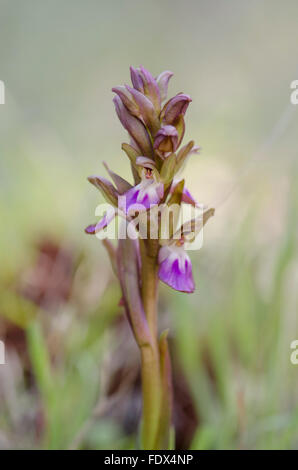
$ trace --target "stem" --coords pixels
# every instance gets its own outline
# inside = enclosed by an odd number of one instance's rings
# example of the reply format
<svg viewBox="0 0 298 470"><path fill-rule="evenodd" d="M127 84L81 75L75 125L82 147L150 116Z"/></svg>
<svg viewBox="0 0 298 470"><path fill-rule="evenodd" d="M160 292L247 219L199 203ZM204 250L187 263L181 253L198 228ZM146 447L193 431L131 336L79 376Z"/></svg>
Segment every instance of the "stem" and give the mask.
<svg viewBox="0 0 298 470"><path fill-rule="evenodd" d="M157 335L158 331L157 324L157 312L158 280L157 275L158 269L157 256L154 245L151 244L147 246L144 240L140 240L140 246L142 266L141 279L142 277L142 296L143 304L149 328L153 341L157 343Z"/></svg>
<svg viewBox="0 0 298 470"><path fill-rule="evenodd" d="M157 252L152 242L148 240L146 245L144 240L140 240L140 247L142 266L141 276L142 280L142 299L151 337L151 345L141 348L142 381L143 401L142 441L144 449L156 450L156 440L159 427L161 412L162 390L162 386L158 340L157 315L157 298L158 292L157 288L158 282L157 273L158 269L157 258Z"/></svg>
<svg viewBox="0 0 298 470"><path fill-rule="evenodd" d="M162 392L161 387L161 380L159 358L157 351L150 347L141 347L141 354L142 382L143 404L142 431L142 447L146 450L155 450L157 449L155 445L159 426L161 407Z"/></svg>

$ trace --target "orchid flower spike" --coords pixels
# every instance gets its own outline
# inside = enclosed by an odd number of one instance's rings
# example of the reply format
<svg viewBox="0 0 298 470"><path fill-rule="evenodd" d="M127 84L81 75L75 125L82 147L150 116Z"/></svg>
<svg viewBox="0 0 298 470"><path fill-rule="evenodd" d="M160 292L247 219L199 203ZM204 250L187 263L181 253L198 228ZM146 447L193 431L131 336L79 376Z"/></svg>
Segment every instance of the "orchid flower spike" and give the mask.
<svg viewBox="0 0 298 470"><path fill-rule="evenodd" d="M192 154L198 154L199 147L192 141L182 145L185 132L186 112L192 100L189 95L180 92L171 98L167 99L169 82L173 74L168 70L161 73L155 78L144 66L130 68L132 86L122 85L113 88L115 109L120 122L128 135L128 143L123 143L122 148L128 157L132 173L132 182L127 181L104 163L110 179L95 175L88 178L89 182L99 190L109 207L98 222L90 225L85 230L87 234L96 234L107 227L117 215L124 219L118 227L124 227L127 236L122 236L122 229L116 246L108 240L103 240L121 289L121 302L136 342L140 350L142 372L143 408L141 445L145 449L169 449L172 419L171 365L166 331L158 335L157 305L158 279L177 291L191 293L195 290L191 260L186 250L187 244L194 241L197 234L214 213L214 209L209 209L192 218L176 230L183 208L192 211L199 206L179 175ZM165 231L162 225L164 214L172 214ZM99 238L107 237L110 230L106 230Z"/></svg>

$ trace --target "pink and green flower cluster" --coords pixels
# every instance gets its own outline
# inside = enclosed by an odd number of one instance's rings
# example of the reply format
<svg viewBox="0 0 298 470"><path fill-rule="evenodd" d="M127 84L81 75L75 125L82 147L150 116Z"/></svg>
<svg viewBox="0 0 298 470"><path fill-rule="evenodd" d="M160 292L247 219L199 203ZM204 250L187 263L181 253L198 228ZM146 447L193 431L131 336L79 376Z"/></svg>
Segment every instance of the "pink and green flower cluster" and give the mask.
<svg viewBox="0 0 298 470"><path fill-rule="evenodd" d="M110 223L115 214L121 215L128 220L132 220L139 212L149 212L153 207L163 204L190 204L197 207L197 203L185 186L184 180L178 177L191 154L198 153L199 149L192 140L185 145L181 146L185 131L185 115L189 105L192 101L189 95L180 92L174 97L167 99L169 81L173 74L169 71L163 72L156 78L142 66L138 68L130 68L132 86L127 85L117 86L111 90L116 94L113 100L119 120L129 135L129 143L122 144L122 148L130 160L133 178L133 185L106 167L113 183L99 176L90 176L88 180L101 191L108 202L117 209L112 215L107 214L97 223L86 227L86 233L94 234L103 229ZM195 288L192 271L191 261L184 248L184 234L182 229L180 238L176 241L171 237L167 240L160 240L157 259L159 264L158 271L158 278L175 290L191 293ZM210 208L204 215L204 223L214 212Z"/></svg>

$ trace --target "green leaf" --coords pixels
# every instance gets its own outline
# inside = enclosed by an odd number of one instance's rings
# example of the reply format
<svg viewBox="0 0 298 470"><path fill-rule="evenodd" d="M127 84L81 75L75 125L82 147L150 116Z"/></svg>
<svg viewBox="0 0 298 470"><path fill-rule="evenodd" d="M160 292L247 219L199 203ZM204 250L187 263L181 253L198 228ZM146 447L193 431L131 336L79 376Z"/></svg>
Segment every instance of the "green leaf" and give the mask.
<svg viewBox="0 0 298 470"><path fill-rule="evenodd" d="M138 172L138 168L136 162L137 157L141 155L140 152L139 152L130 145L126 143L122 143L122 149L123 149L130 160L131 164L132 171L134 178L135 184L139 183L141 179Z"/></svg>
<svg viewBox="0 0 298 470"><path fill-rule="evenodd" d="M194 142L193 140L191 141L180 149L177 155L177 165L176 170L177 172L181 169L187 158L189 154L194 146Z"/></svg>
<svg viewBox="0 0 298 470"><path fill-rule="evenodd" d="M119 193L122 194L126 192L133 187L132 186L132 185L120 176L109 169L108 164L107 166L106 162L103 162L104 165L110 176L114 182Z"/></svg>
<svg viewBox="0 0 298 470"><path fill-rule="evenodd" d="M180 181L179 182L175 187L173 192L169 200L168 204L169 206L173 204L181 204L181 201L183 193L185 181L184 179Z"/></svg>
<svg viewBox="0 0 298 470"><path fill-rule="evenodd" d="M168 183L172 180L175 174L176 162L176 157L175 153L173 153L167 157L164 162L161 169L160 176L162 181L167 184Z"/></svg>
<svg viewBox="0 0 298 470"><path fill-rule="evenodd" d="M102 177L96 176L90 176L89 178L88 176L88 181L101 191L106 200L115 206L117 206L118 202L118 194L115 188L109 181Z"/></svg>
<svg viewBox="0 0 298 470"><path fill-rule="evenodd" d="M198 234L209 219L209 218L213 216L215 212L215 208L210 208L204 212L203 213L203 214L189 221L184 223L177 232L183 236L191 235L192 233L195 237ZM172 238L177 238L175 233Z"/></svg>
<svg viewBox="0 0 298 470"><path fill-rule="evenodd" d="M178 143L177 147L179 147L183 139L185 131L185 123L183 115L181 114L173 124L173 125L176 129L178 133Z"/></svg>

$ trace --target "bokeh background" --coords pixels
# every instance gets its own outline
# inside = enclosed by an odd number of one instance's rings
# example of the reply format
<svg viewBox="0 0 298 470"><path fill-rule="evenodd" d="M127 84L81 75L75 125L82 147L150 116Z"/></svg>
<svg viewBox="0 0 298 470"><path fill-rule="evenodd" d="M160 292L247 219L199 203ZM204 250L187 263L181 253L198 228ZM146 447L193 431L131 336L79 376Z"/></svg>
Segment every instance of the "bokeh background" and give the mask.
<svg viewBox="0 0 298 470"><path fill-rule="evenodd" d="M183 90L194 99L187 113L185 141L192 138L203 148L200 156L193 156L185 173L188 186L197 199L216 208L216 215L205 227L203 249L191 253L198 290L192 295L176 293L162 285L160 289L160 327L169 327L174 368L176 445L183 449L298 448L298 365L292 365L290 343L298 337L297 308L298 304L297 227L298 192L297 151L298 107L290 103L290 83L298 77L298 1L252 0L123 1L77 0L0 0L0 78L6 84L6 103L0 107L0 338L6 345L6 365L0 365L0 448L40 448L135 449L141 405L138 353L119 307L120 291L100 241L84 234L83 228L94 220L94 211L101 198L86 180L88 174L103 173L102 160L119 173L129 178L129 164L120 146L127 138L116 116L112 102L111 86L129 82L129 65L143 65L156 75L167 68L175 73L169 88L170 96Z"/></svg>

